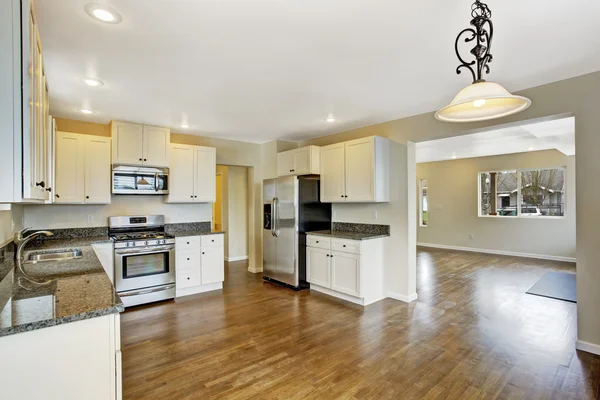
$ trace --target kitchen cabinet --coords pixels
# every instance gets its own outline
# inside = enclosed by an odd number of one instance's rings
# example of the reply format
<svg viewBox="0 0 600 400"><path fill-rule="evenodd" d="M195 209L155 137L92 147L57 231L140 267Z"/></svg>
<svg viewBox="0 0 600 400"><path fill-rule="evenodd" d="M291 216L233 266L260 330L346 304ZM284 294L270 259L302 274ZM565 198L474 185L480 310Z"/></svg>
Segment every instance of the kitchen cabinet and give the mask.
<svg viewBox="0 0 600 400"><path fill-rule="evenodd" d="M321 201L334 203L347 202L389 202L389 140L381 137L369 137L326 146L321 149L321 166L320 170L321 180Z"/></svg>
<svg viewBox="0 0 600 400"><path fill-rule="evenodd" d="M224 242L222 233L221 234L208 235L188 237L177 237L175 243L177 256L175 269L176 273L176 296L179 297L208 291L221 289L224 278Z"/></svg>
<svg viewBox="0 0 600 400"><path fill-rule="evenodd" d="M122 362L120 332L120 314L111 314L0 337L0 352L5 360L11 360L10 368L3 368L0 377L3 399L20 400L42 399L51 400L70 400L95 399L118 400L122 399ZM57 301L57 308L62 303Z"/></svg>
<svg viewBox="0 0 600 400"><path fill-rule="evenodd" d="M307 276L307 281L324 287L331 287L331 279L330 274L331 270L329 250L325 250L317 248L307 247L306 250Z"/></svg>
<svg viewBox="0 0 600 400"><path fill-rule="evenodd" d="M55 166L56 170L55 175L54 202L60 204L109 204L111 200L111 172L110 163L111 139L106 137L63 132L56 132L55 152L56 158Z"/></svg>
<svg viewBox="0 0 600 400"><path fill-rule="evenodd" d="M307 238L306 256L307 280L311 284L311 289L355 303L365 306L378 301L386 297L383 276L383 251L387 238L379 238L362 241L325 237L308 233Z"/></svg>
<svg viewBox="0 0 600 400"><path fill-rule="evenodd" d="M170 186L169 192L166 201L170 203L199 203L214 202L216 199L216 148L175 144L171 144Z"/></svg>
<svg viewBox="0 0 600 400"><path fill-rule="evenodd" d="M282 152L277 154L277 176L299 175L319 174L320 166L320 148L316 146L308 146L303 148Z"/></svg>
<svg viewBox="0 0 600 400"><path fill-rule="evenodd" d="M116 121L111 121L111 132L113 141L112 152L112 164L147 166L152 167L169 167L169 154L170 130L171 129Z"/></svg>
<svg viewBox="0 0 600 400"><path fill-rule="evenodd" d="M4 146L0 150L0 169L4 172L0 178L0 202L5 203L42 203L50 198L49 171L47 167L48 160L49 110L49 84L45 74L42 43L39 32L37 17L33 1L29 0L7 0L0 3L0 51L2 55L0 59L0 138Z"/></svg>

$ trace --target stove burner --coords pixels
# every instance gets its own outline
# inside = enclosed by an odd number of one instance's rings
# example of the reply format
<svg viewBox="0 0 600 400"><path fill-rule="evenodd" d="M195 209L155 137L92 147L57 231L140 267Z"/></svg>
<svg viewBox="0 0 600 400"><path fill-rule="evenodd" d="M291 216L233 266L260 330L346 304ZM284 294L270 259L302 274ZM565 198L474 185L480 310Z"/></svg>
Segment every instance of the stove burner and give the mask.
<svg viewBox="0 0 600 400"><path fill-rule="evenodd" d="M131 240L148 239L162 239L169 238L173 237L162 232L138 232L136 233L120 233L111 235L118 241Z"/></svg>

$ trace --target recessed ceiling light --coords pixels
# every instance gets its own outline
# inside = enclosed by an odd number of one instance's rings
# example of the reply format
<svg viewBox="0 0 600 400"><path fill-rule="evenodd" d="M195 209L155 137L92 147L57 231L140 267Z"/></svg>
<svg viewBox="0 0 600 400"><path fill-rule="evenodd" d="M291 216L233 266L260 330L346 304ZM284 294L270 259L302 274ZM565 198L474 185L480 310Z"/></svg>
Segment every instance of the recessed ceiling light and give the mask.
<svg viewBox="0 0 600 400"><path fill-rule="evenodd" d="M80 112L86 114L93 114L93 111L89 109L79 109Z"/></svg>
<svg viewBox="0 0 600 400"><path fill-rule="evenodd" d="M83 82L89 86L95 87L102 86L104 85L103 81L93 78L86 78L82 80L84 81Z"/></svg>
<svg viewBox="0 0 600 400"><path fill-rule="evenodd" d="M336 121L336 119L334 117L330 116L326 118L325 121L329 123L332 123Z"/></svg>
<svg viewBox="0 0 600 400"><path fill-rule="evenodd" d="M187 124L181 124L181 127L184 128L188 128L191 127Z"/></svg>
<svg viewBox="0 0 600 400"><path fill-rule="evenodd" d="M91 17L101 22L113 24L121 23L122 19L121 15L109 5L96 3L89 3L84 8L85 12Z"/></svg>

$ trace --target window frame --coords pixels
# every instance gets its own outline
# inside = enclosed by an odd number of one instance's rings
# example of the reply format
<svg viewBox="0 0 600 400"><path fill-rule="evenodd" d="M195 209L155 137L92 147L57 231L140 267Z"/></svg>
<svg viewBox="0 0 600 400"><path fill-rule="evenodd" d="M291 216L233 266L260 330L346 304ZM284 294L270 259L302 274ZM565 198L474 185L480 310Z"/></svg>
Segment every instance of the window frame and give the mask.
<svg viewBox="0 0 600 400"><path fill-rule="evenodd" d="M567 167L563 165L564 166L556 166L532 168L512 168L481 171L477 173L477 192L478 200L477 204L478 208L478 218L485 218L508 219L524 219L547 220L565 219L567 214L568 207L567 190ZM564 216L542 216L542 218L537 218L526 214L522 214L521 210L522 206L522 196L521 192L522 182L522 172L546 170L551 170L554 169L559 169L563 171L564 191L563 195L564 211ZM511 216L487 215L482 215L481 177L481 174L488 173L493 173L504 172L506 171L516 171L517 175L517 216Z"/></svg>
<svg viewBox="0 0 600 400"><path fill-rule="evenodd" d="M423 182L427 182L427 189L429 192L429 186L428 179L419 179L419 227L425 228L428 227L429 219L429 214L428 212L427 224L423 224L423 191ZM429 210L429 201L428 204L428 208L427 213ZM428 192L427 197L428 198L429 197L429 193Z"/></svg>

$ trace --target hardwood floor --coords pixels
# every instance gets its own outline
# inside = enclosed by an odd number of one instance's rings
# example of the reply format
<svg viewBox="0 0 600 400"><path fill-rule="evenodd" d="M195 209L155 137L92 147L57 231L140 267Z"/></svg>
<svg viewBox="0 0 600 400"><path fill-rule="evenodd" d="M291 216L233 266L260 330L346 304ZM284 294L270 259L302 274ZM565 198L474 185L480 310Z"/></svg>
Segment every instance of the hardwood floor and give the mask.
<svg viewBox="0 0 600 400"><path fill-rule="evenodd" d="M548 270L574 270L573 264L421 248L418 255L418 300L409 304L387 299L365 308L310 291L296 292L263 282L260 274L248 274L245 262L226 264L226 283L224 290L133 309L122 314L124 399L415 399L468 398L591 399L600 397L600 357L574 350L576 331L576 304L529 295L524 292Z"/></svg>

